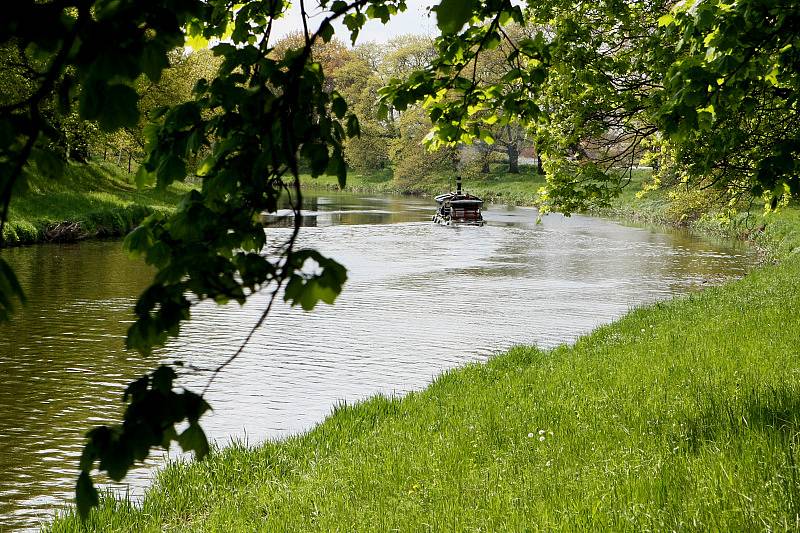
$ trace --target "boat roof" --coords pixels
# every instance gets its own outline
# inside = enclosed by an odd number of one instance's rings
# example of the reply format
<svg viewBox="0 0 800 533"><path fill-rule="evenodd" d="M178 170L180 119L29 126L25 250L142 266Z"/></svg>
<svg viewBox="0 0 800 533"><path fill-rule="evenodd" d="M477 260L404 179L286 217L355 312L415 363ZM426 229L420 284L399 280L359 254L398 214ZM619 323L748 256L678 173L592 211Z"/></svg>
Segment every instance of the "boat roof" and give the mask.
<svg viewBox="0 0 800 533"><path fill-rule="evenodd" d="M459 204L463 205L474 204L482 205L483 200L475 196L464 193L460 194L453 192L449 192L435 197L436 203L442 203L449 200L451 204Z"/></svg>

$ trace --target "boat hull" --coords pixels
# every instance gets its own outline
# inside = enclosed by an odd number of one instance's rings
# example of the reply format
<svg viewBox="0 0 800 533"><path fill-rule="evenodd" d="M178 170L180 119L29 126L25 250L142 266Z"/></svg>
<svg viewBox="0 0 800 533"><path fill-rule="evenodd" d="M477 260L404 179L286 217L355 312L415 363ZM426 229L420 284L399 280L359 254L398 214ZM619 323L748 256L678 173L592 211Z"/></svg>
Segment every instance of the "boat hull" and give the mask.
<svg viewBox="0 0 800 533"><path fill-rule="evenodd" d="M442 216L442 215L438 213L432 216L432 222L445 226L474 226L479 227L484 225L484 221L482 218L477 220L463 220L453 219L449 217Z"/></svg>

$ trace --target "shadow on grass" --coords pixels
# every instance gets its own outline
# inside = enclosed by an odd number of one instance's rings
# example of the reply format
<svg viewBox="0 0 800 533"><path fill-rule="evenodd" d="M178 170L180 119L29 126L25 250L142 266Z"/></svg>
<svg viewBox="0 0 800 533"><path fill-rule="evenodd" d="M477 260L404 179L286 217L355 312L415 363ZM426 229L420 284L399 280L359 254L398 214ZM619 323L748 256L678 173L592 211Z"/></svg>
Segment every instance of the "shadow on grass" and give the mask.
<svg viewBox="0 0 800 533"><path fill-rule="evenodd" d="M751 390L744 401L719 401L720 395L703 397L701 403L704 407L700 413L686 421L686 440L690 450L695 451L707 444L718 440L724 436L739 436L752 432L762 432L777 433L783 438L791 440L800 438L798 434L800 427L800 391L784 388L767 387L760 390Z"/></svg>

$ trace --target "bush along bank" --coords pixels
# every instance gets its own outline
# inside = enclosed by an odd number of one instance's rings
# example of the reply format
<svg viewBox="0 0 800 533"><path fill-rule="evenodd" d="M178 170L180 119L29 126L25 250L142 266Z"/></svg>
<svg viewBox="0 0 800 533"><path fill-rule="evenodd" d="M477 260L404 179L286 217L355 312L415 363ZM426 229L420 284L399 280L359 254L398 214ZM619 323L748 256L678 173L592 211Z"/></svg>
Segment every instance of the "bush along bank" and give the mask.
<svg viewBox="0 0 800 533"><path fill-rule="evenodd" d="M152 189L143 191L138 190L133 182L133 177L111 163L67 164L63 175L60 179L45 179L33 171L28 173L27 178L12 199L8 219L3 232L4 244L10 246L43 242L67 242L96 237L116 237L125 235L145 218L155 212L169 212L176 206L183 191L188 190L188 186L180 184L164 191Z"/></svg>
<svg viewBox="0 0 800 533"><path fill-rule="evenodd" d="M753 202L744 209L726 208L720 205L718 196L711 190L688 190L681 187L649 189L651 170L639 169L632 172L630 182L609 207L591 209L588 214L612 218L629 224L686 229L693 233L706 238L720 238L744 241L754 246L758 252L762 261L776 261L794 252L800 251L794 237L800 224L800 210L795 202L772 212L765 212L763 203Z"/></svg>
<svg viewBox="0 0 800 533"><path fill-rule="evenodd" d="M737 211L721 209L715 206L700 210L685 210L679 201L669 199L664 191L650 192L642 198L635 197L633 192L625 194L618 198L610 208L592 211L591 214L613 218L624 222L654 227L673 227L686 229L695 234L707 238L720 238L744 241L755 247L761 260L774 262L790 254L800 251L799 244L795 240L795 234L800 224L800 209L795 205L790 205L773 212L765 213L762 206L752 206L749 211Z"/></svg>
<svg viewBox="0 0 800 533"><path fill-rule="evenodd" d="M782 262L759 267L742 279L681 298L639 309L569 345L545 351L532 347L518 347L489 361L446 372L425 390L399 398L377 397L357 405L337 407L329 418L304 435L251 448L237 444L215 452L204 462L172 464L162 471L139 505L107 497L86 525L92 531L169 530L245 531L524 530L720 530L793 529L800 518L800 442L797 437L800 426L800 264L798 226L789 221L773 242L781 242ZM75 514L68 513L51 524L50 531L84 531Z"/></svg>

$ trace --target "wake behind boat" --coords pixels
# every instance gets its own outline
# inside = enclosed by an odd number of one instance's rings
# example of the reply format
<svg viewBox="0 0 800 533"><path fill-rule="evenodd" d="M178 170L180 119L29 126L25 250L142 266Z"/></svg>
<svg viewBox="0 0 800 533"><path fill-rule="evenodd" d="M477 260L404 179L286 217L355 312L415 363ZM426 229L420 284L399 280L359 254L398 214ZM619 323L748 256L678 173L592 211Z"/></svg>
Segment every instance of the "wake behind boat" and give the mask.
<svg viewBox="0 0 800 533"><path fill-rule="evenodd" d="M440 195L435 197L438 207L436 212L433 216L432 220L436 223L447 226L480 226L484 225L484 220L481 213L481 208L483 200L475 196L462 191L462 186L461 177L457 175L456 182L456 191Z"/></svg>

